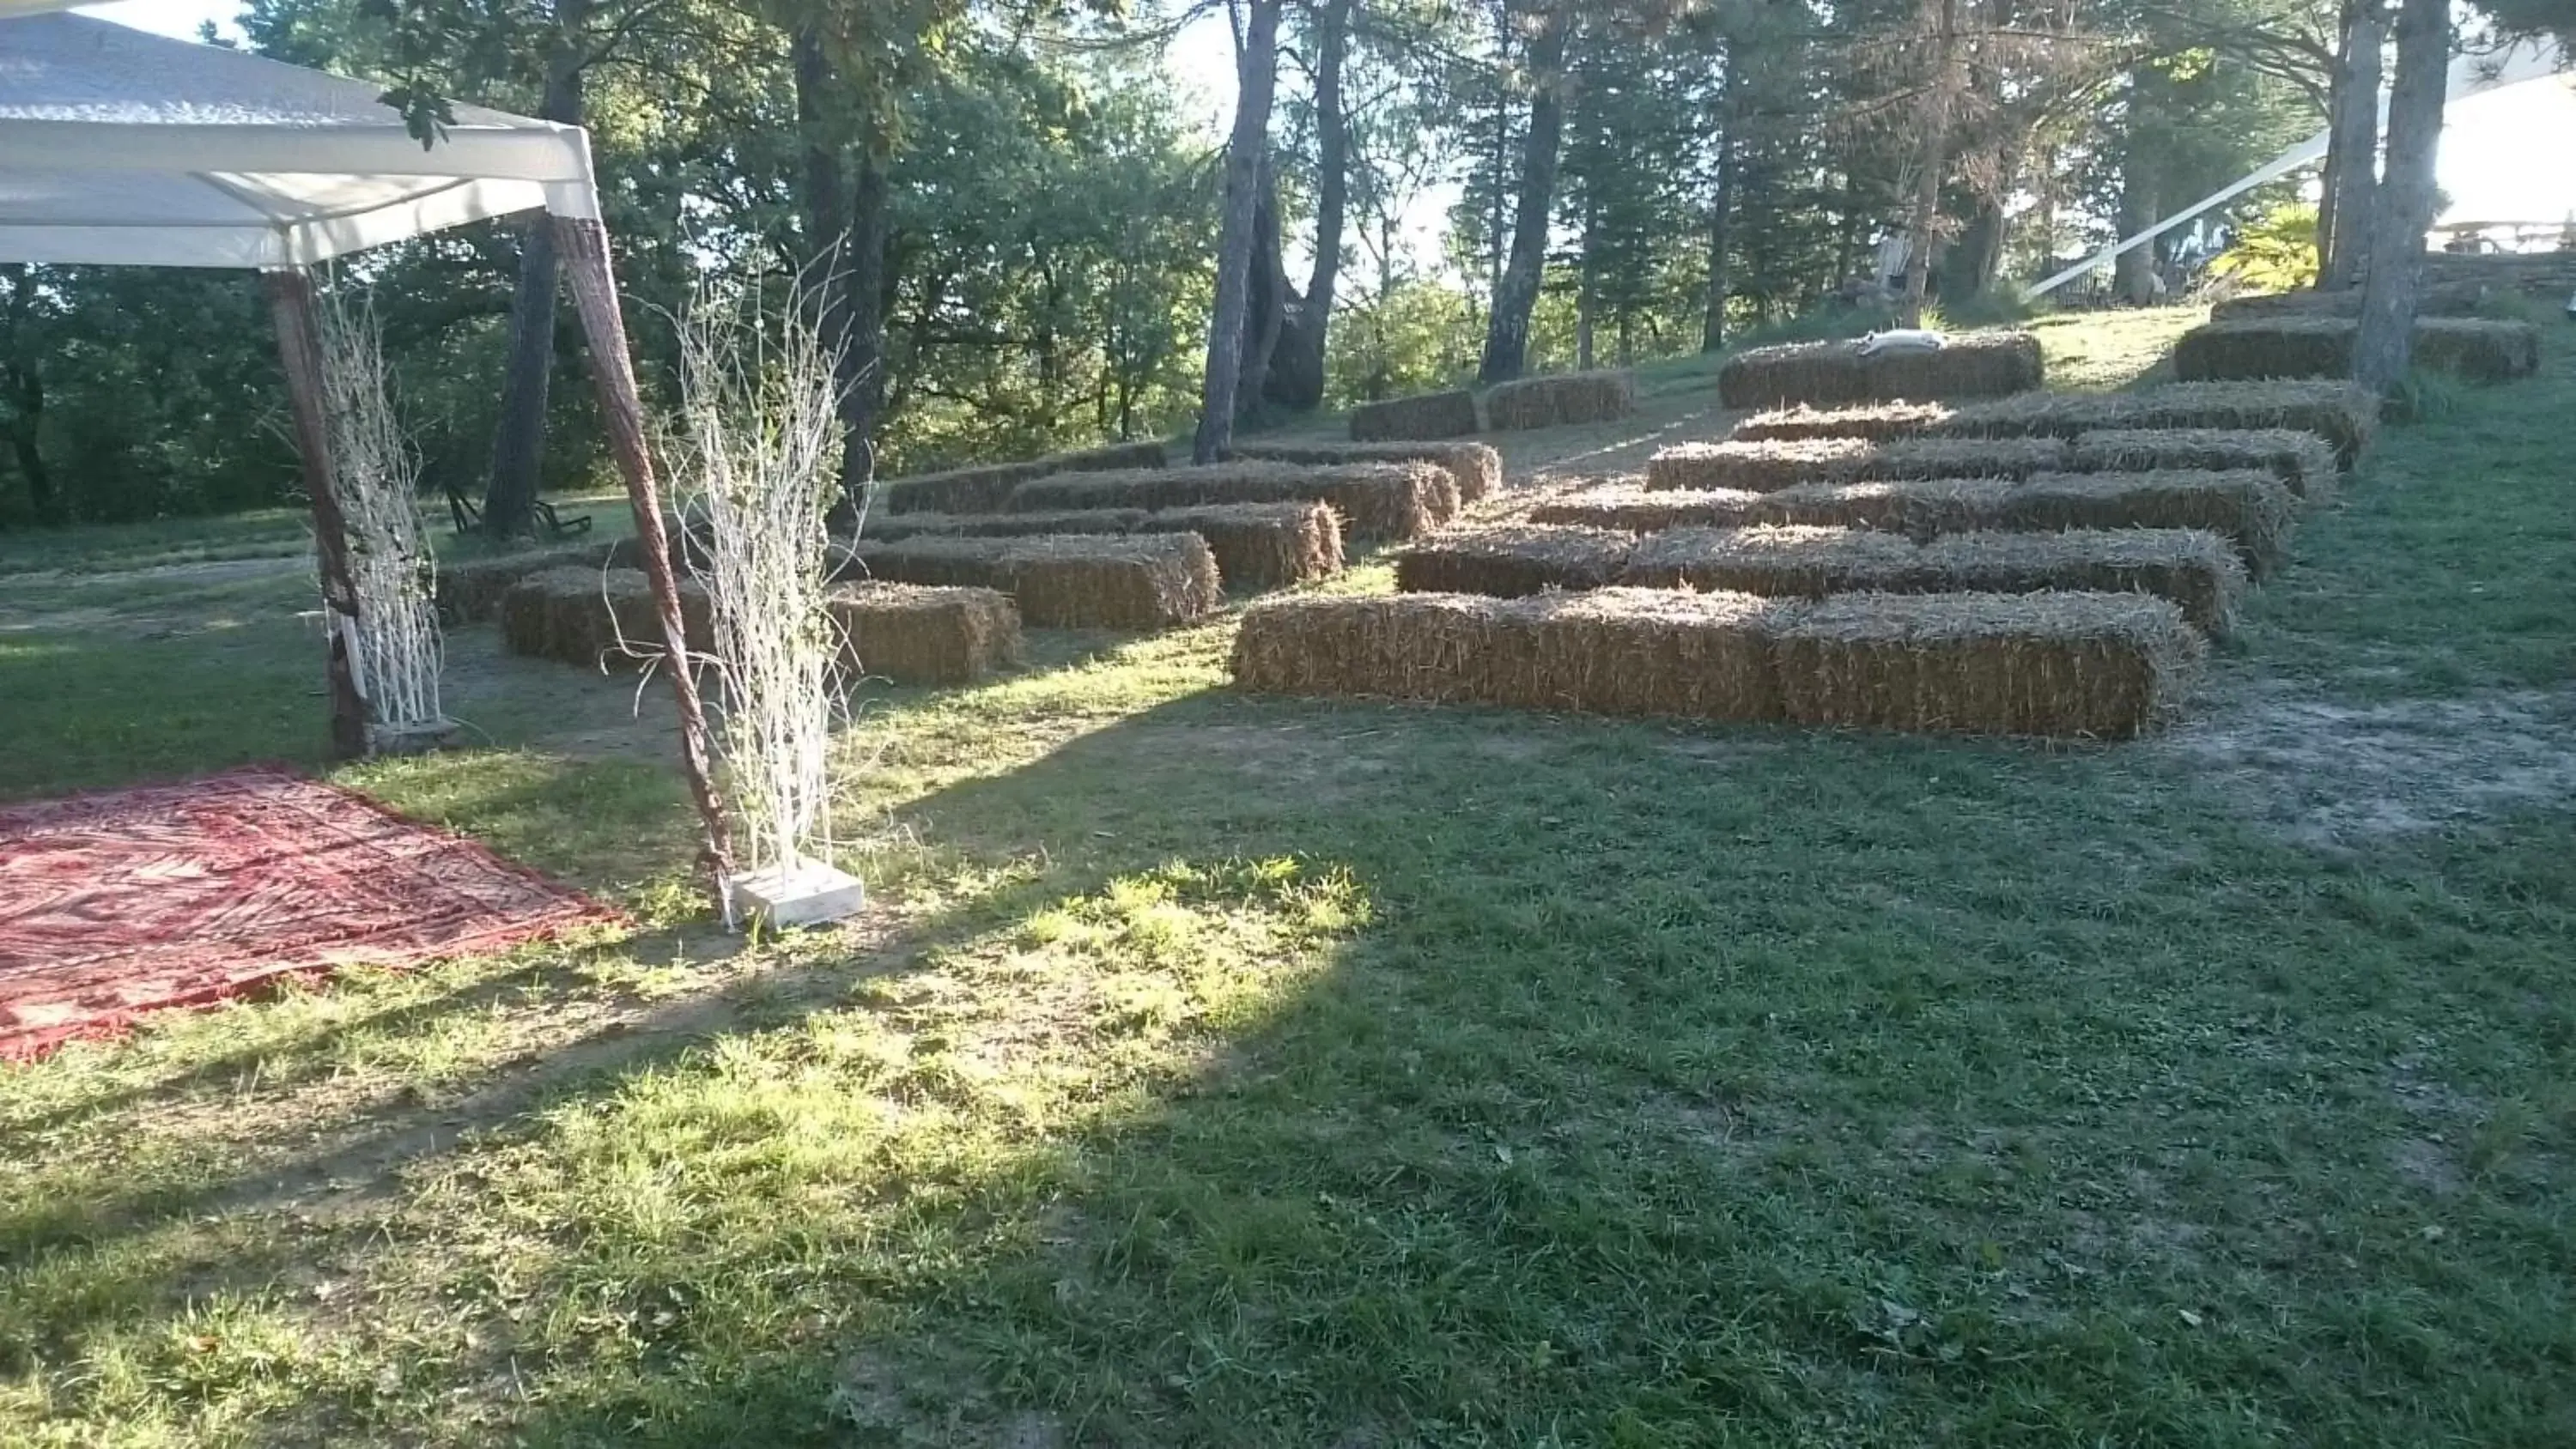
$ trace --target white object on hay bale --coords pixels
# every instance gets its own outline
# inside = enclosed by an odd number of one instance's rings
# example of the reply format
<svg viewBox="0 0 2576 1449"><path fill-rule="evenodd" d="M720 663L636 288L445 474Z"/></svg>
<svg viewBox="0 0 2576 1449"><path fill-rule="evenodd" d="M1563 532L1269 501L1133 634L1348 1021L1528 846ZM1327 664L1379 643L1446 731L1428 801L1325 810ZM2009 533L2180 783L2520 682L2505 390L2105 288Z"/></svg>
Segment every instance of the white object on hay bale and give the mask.
<svg viewBox="0 0 2576 1449"><path fill-rule="evenodd" d="M1907 353L1938 352L1948 345L1945 333L1928 329L1892 329L1867 333L1857 345L1856 352L1865 357L1886 353Z"/></svg>

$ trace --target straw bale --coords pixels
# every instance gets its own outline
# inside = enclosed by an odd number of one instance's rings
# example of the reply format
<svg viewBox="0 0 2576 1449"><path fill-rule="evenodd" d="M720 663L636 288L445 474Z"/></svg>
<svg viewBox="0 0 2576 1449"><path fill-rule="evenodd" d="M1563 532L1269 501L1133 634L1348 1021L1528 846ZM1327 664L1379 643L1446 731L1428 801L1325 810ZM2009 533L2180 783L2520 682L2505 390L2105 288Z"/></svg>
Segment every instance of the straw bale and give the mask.
<svg viewBox="0 0 2576 1449"><path fill-rule="evenodd" d="M434 602L441 621L451 624L477 623L494 617L511 587L531 575L555 569L589 566L594 572L600 561L601 549L592 545L558 548L440 564L436 578Z"/></svg>
<svg viewBox="0 0 2576 1449"><path fill-rule="evenodd" d="M1396 560L1397 589L1404 592L1463 593L1515 597L1551 590L1581 590L1606 586L1618 576L1634 543L1633 535L1607 528L1506 525L1446 530L1408 546Z"/></svg>
<svg viewBox="0 0 2576 1449"><path fill-rule="evenodd" d="M1491 428L1498 432L1606 422L1627 416L1635 411L1634 375L1626 370L1597 370L1528 378L1501 384L1487 391L1482 405Z"/></svg>
<svg viewBox="0 0 2576 1449"><path fill-rule="evenodd" d="M2187 381L2344 377L2351 374L2358 319L2327 316L2281 316L2252 320L2208 323L2185 334L2176 343L2173 358L2176 376ZM2496 382L2529 375L2538 368L2538 332L2530 323L2477 318L2419 317L2414 324L2413 362L2416 367L2452 373L2475 382Z"/></svg>
<svg viewBox="0 0 2576 1449"><path fill-rule="evenodd" d="M1105 445L1054 455L1041 460L1049 465L1050 473L1107 471L1162 468L1170 465L1165 443L1159 439L1144 439Z"/></svg>
<svg viewBox="0 0 2576 1449"><path fill-rule="evenodd" d="M1466 390L1458 390L1361 404L1349 414L1350 439L1360 442L1448 439L1476 433L1480 427L1474 395Z"/></svg>
<svg viewBox="0 0 2576 1449"><path fill-rule="evenodd" d="M2262 469L2182 470L2039 475L2007 490L1987 528L2037 531L2132 528L2205 530L2230 541L2255 579L2270 577L2285 561L2298 516L2298 501L2275 475Z"/></svg>
<svg viewBox="0 0 2576 1449"><path fill-rule="evenodd" d="M1792 525L1761 525L1737 529L1676 528L1640 540L1620 581L1623 585L1733 591L1772 597L1812 597L1863 590L1910 590L1919 586L1921 548L1901 535L1862 529Z"/></svg>
<svg viewBox="0 0 2576 1449"><path fill-rule="evenodd" d="M1952 336L1940 350L1927 352L1884 351L1864 358L1855 342L1823 342L1755 348L1736 355L1722 367L1719 378L1720 400L1728 408L1772 408L1801 403L1820 408L1903 400L1923 403L2012 394L2040 387L2045 371L2036 337L2020 332L1986 332Z"/></svg>
<svg viewBox="0 0 2576 1449"><path fill-rule="evenodd" d="M1375 443L1335 443L1253 442L1228 449L1228 458L1316 465L1336 465L1352 463L1421 461L1435 463L1447 470L1455 481L1462 504L1476 502L1499 491L1502 478L1500 455L1490 445L1471 441L1420 441Z"/></svg>
<svg viewBox="0 0 2576 1449"><path fill-rule="evenodd" d="M1220 595L1217 566L1204 540L1189 532L1132 535L1045 535L991 538L927 534L888 543L857 542L843 574L902 583L993 588L1012 596L1027 623L1041 627L1151 629L1195 619L1217 607Z"/></svg>
<svg viewBox="0 0 2576 1449"><path fill-rule="evenodd" d="M2121 394L2038 394L1965 405L1931 429L1936 435L1956 437L2051 436L2070 439L2087 432L2116 429L2296 429L2318 434L2335 447L2339 465L2349 471L2376 431L2379 413L2377 401L2353 383L2329 380L2278 380L2257 382L2181 383Z"/></svg>
<svg viewBox="0 0 2576 1449"><path fill-rule="evenodd" d="M2273 473L2293 492L2314 506L2332 501L2340 477L2333 448L2317 434L2295 429L2110 429L2079 434L2072 446L2067 467L2074 472L2116 471L2131 472L2183 469L2223 470L2258 469Z"/></svg>
<svg viewBox="0 0 2576 1449"><path fill-rule="evenodd" d="M1759 413L1737 424L1728 435L1735 441L1790 441L1833 438L1864 438L1878 441L1926 433L1948 417L1953 408L1943 403L1890 402L1820 410L1804 404Z"/></svg>
<svg viewBox="0 0 2576 1449"><path fill-rule="evenodd" d="M1262 502L1313 501L1329 505L1340 515L1342 536L1349 539L1408 539L1419 536L1457 512L1457 485L1449 472L1434 464L1416 460L1317 466L1257 461L1108 473L1067 474L1028 481L1014 490L1006 506L1014 512L1138 508L1163 511L1174 507Z"/></svg>
<svg viewBox="0 0 2576 1449"><path fill-rule="evenodd" d="M551 569L522 579L504 595L500 610L502 641L506 651L597 668L620 659L639 664L666 652L658 605L643 571L586 566ZM682 579L679 586L685 637L691 650L705 649L713 636L706 595L696 583Z"/></svg>
<svg viewBox="0 0 2576 1449"><path fill-rule="evenodd" d="M1126 534L1136 532L1151 514L1143 508L1105 508L1101 509L1013 513L971 513L919 512L869 519L863 537L869 542L888 542L928 534L991 537L1063 533Z"/></svg>
<svg viewBox="0 0 2576 1449"><path fill-rule="evenodd" d="M1208 543L1226 586L1254 591L1309 581L1338 573L1343 561L1339 519L1329 506L1311 501L1293 500L1275 503L1223 504L1150 511L1130 508L987 514L907 514L872 523L867 538L874 543L932 534L985 537L1069 534L1197 533Z"/></svg>
<svg viewBox="0 0 2576 1449"><path fill-rule="evenodd" d="M980 678L1018 659L1023 641L1018 611L1010 598L990 588L932 587L883 582L862 582L836 585L826 598L826 608L843 636L843 665L851 671L909 684L963 683Z"/></svg>
<svg viewBox="0 0 2576 1449"><path fill-rule="evenodd" d="M1286 598L1258 604L1245 613L1231 663L1237 687L1256 692L1400 699L1744 721L1777 720L1781 708L1768 650L1770 620L1779 606L1746 596L1655 590L1605 589L1507 600L1456 594Z"/></svg>
<svg viewBox="0 0 2576 1449"><path fill-rule="evenodd" d="M2120 739L2145 733L2177 713L2205 659L2206 645L2170 601L2129 593L2048 592L2031 594L1845 595L1816 603L1775 622L1773 654L1788 717L1805 725Z"/></svg>
<svg viewBox="0 0 2576 1449"><path fill-rule="evenodd" d="M998 510L1016 486L1051 472L1044 460L1021 461L955 469L888 480L878 489L878 500L884 512L897 515L914 512L980 513Z"/></svg>
<svg viewBox="0 0 2576 1449"><path fill-rule="evenodd" d="M1661 449L1650 458L1645 479L1649 488L1723 489L1768 492L1799 485L1932 478L2020 478L2065 467L2065 445L2050 438L1903 438L1885 442L1846 438L1785 441L1686 443Z"/></svg>
<svg viewBox="0 0 2576 1449"><path fill-rule="evenodd" d="M1530 523L1645 532L1681 527L1737 527L1769 521L1763 509L1770 495L1742 489L1654 489L1624 484L1577 493L1536 505L1528 513Z"/></svg>

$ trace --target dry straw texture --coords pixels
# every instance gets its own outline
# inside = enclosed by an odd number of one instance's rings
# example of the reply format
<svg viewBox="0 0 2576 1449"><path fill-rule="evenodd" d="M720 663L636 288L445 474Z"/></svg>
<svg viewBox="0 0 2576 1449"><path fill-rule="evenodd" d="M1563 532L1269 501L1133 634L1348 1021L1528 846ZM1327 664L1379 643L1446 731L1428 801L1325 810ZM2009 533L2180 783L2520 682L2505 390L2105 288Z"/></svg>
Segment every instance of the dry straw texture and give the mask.
<svg viewBox="0 0 2576 1449"><path fill-rule="evenodd" d="M854 675L862 673L908 684L968 683L1017 660L1023 643L1018 612L1010 598L989 588L931 587L881 582L836 585L827 598L826 609L843 636L845 667Z"/></svg>
<svg viewBox="0 0 2576 1449"><path fill-rule="evenodd" d="M1923 434L1947 418L1953 410L1947 404L1894 402L1841 408L1818 409L1804 404L1759 413L1735 425L1729 436L1734 441L1791 441L1834 438L1886 439Z"/></svg>
<svg viewBox="0 0 2576 1449"><path fill-rule="evenodd" d="M2294 381L2183 383L2123 394L2041 394L1963 406L1931 430L1937 435L1959 437L2051 436L2071 439L2083 433L2116 429L2296 429L2317 434L2334 447L2340 467L2351 468L2377 429L2378 405L2367 393L2347 381Z"/></svg>
<svg viewBox="0 0 2576 1449"><path fill-rule="evenodd" d="M1013 488L1026 481L1056 474L1163 468L1169 460L1161 440L1142 440L1047 456L1037 459L957 469L890 480L880 490L884 511L897 514L913 512L982 513L1000 509Z"/></svg>
<svg viewBox="0 0 2576 1449"><path fill-rule="evenodd" d="M2295 317L2358 317L2364 293L2356 287L2332 291L2303 290L2226 299L2215 303L2210 314L2213 321L2230 322ZM2474 316L2485 306L2490 288L2481 281L2465 281L2426 286L2419 299L2418 316Z"/></svg>
<svg viewBox="0 0 2576 1449"><path fill-rule="evenodd" d="M1027 623L1042 627L1151 629L1199 618L1216 607L1220 598L1218 570L1204 541L1192 533L1128 535L1048 535L992 538L924 535L889 543L859 542L843 572L848 576L915 584L993 588L1011 595Z"/></svg>
<svg viewBox="0 0 2576 1449"><path fill-rule="evenodd" d="M1728 408L1771 408L1800 403L1821 407L1905 400L1919 403L1998 396L2036 389L2043 380L2043 358L2037 339L2026 332L1989 332L1953 336L1941 350L1930 352L1883 352L1864 358L1852 341L1793 344L1752 349L1730 359L1719 372L1720 401Z"/></svg>
<svg viewBox="0 0 2576 1449"><path fill-rule="evenodd" d="M1774 661L1788 718L1805 725L2120 739L2145 733L2177 712L2205 660L2206 646L2172 602L2129 593L2041 593L2037 594L1845 595L1810 605L1783 618L1774 627Z"/></svg>
<svg viewBox="0 0 2576 1449"><path fill-rule="evenodd" d="M2173 356L2176 376L2186 381L2211 381L2349 376L2359 322L2351 318L2290 316L2206 324L2187 333L2177 342ZM2451 373L2475 382L2497 382L2530 375L2538 367L2539 333L2530 323L2472 318L2421 317L2415 322L2412 359L2416 367Z"/></svg>
<svg viewBox="0 0 2576 1449"><path fill-rule="evenodd" d="M876 543L929 534L988 537L1067 534L1197 533L1208 543L1228 589L1257 590L1310 581L1337 573L1344 563L1339 521L1330 506L1295 499L1288 502L1208 505L1151 512L1138 508L957 515L933 513L906 514L871 523L868 538Z"/></svg>
<svg viewBox="0 0 2576 1449"><path fill-rule="evenodd" d="M1978 531L1943 535L1921 544L1893 532L1800 525L1771 525L1732 530L1681 529L1648 536L1632 552L1622 584L1818 598L1845 593L2037 592L2055 590L2146 592L2174 601L2195 625L2216 635L2229 628L2246 580L2245 568L2225 541L2203 530L2132 529L2025 532Z"/></svg>
<svg viewBox="0 0 2576 1449"><path fill-rule="evenodd" d="M1327 503L1340 515L1342 535L1350 539L1411 539L1454 516L1458 508L1457 485L1447 470L1423 461L1392 461L1322 466L1246 461L1158 470L1052 476L1022 484L1009 499L1010 511L1047 511L1134 508L1153 510L1216 504L1307 501Z"/></svg>
<svg viewBox="0 0 2576 1449"><path fill-rule="evenodd" d="M1465 593L1511 598L1549 590L1582 590L1607 586L1617 578L1635 541L1629 533L1603 528L1500 525L1492 527L1448 530L1409 546L1396 560L1397 589L1406 592Z"/></svg>
<svg viewBox="0 0 2576 1449"><path fill-rule="evenodd" d="M1349 415L1349 437L1356 442L1448 439L1477 433L1480 426L1475 399L1470 392L1461 390L1367 403L1354 408Z"/></svg>
<svg viewBox="0 0 2576 1449"><path fill-rule="evenodd" d="M2233 470L2257 469L2273 473L2294 493L2316 505L2331 501L2340 478L2333 448L2316 434L2294 429L2115 429L2083 433L2075 439L2069 458L2069 471L2088 472L2112 471L2135 472L2181 469Z"/></svg>
<svg viewBox="0 0 2576 1449"><path fill-rule="evenodd" d="M501 639L507 652L593 667L605 667L620 660L639 665L666 652L658 608L645 574L637 570L580 566L549 569L521 579L503 595L499 609ZM680 582L684 632L694 652L712 637L705 592L691 581Z"/></svg>
<svg viewBox="0 0 2576 1449"><path fill-rule="evenodd" d="M1253 443L1230 448L1228 458L1313 465L1420 461L1438 464L1452 475L1462 503L1475 503L1497 492L1501 486L1502 468L1499 454L1489 445L1477 441L1449 442L1327 443Z"/></svg>
<svg viewBox="0 0 2576 1449"><path fill-rule="evenodd" d="M1237 686L1259 692L1330 696L1354 696L1738 721L1776 721L1782 713L1767 646L1774 603L1757 598L1657 590L1608 589L1506 600L1453 594L1279 599L1246 611L1231 662Z"/></svg>
<svg viewBox="0 0 2576 1449"><path fill-rule="evenodd" d="M1984 526L1996 529L2046 530L2143 528L2203 530L2229 540L2256 579L2267 577L2285 562L2298 514L2298 501L2274 474L2261 470L2194 470L2040 475L2012 487L2001 497L1998 514Z"/></svg>
<svg viewBox="0 0 2576 1449"><path fill-rule="evenodd" d="M2020 478L2065 467L2065 445L2053 438L1904 438L1886 442L1850 438L1786 441L1687 443L1662 449L1650 458L1645 479L1649 488L1717 489L1768 492L1800 485L1935 478Z"/></svg>
<svg viewBox="0 0 2576 1449"><path fill-rule="evenodd" d="M434 602L442 621L452 624L478 623L495 616L509 590L523 579L550 570L587 567L595 574L603 553L598 545L561 548L439 565Z"/></svg>
<svg viewBox="0 0 2576 1449"><path fill-rule="evenodd" d="M1651 489L1632 484L1621 484L1573 494L1537 505L1528 513L1531 523L1648 532L1680 527L1737 527L1768 521L1763 511L1769 495L1747 490Z"/></svg>
<svg viewBox="0 0 2576 1449"><path fill-rule="evenodd" d="M1635 411L1634 375L1625 370L1600 370L1529 378L1498 385L1486 393L1483 406L1490 427L1498 432L1606 422L1627 416Z"/></svg>

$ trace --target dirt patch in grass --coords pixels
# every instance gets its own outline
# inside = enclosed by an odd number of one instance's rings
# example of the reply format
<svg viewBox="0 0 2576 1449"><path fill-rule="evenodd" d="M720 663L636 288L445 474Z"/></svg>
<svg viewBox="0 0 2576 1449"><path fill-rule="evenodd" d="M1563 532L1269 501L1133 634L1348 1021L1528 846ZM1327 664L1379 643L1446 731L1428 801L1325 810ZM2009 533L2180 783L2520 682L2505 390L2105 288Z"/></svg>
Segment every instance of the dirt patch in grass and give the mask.
<svg viewBox="0 0 2576 1449"><path fill-rule="evenodd" d="M2562 809L2576 803L2576 691L2488 691L2456 697L2362 704L2339 702L2287 681L2263 680L2237 684L2157 747L2178 754L2215 787L2290 840L2337 849L2391 837L2472 826L2520 811Z"/></svg>

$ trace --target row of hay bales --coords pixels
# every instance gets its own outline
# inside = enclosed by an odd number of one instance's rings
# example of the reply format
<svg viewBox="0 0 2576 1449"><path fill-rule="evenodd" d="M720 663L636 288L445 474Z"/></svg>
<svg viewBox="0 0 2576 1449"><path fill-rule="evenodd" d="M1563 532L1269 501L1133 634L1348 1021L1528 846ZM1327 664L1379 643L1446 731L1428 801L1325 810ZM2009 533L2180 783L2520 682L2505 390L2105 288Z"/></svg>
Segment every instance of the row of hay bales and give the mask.
<svg viewBox="0 0 2576 1449"><path fill-rule="evenodd" d="M2186 382L2350 377L2359 328L2358 318L2291 315L2213 322L2186 332L2172 351L2175 375ZM2412 365L2480 383L2495 383L2533 375L2539 367L2539 330L2529 322L2438 316L2417 318L2413 328Z"/></svg>
<svg viewBox="0 0 2576 1449"><path fill-rule="evenodd" d="M1190 622L1213 612L1222 602L1219 568L1206 540L1194 532L1132 534L1045 534L1029 536L985 536L927 533L889 542L858 541L846 551L842 576L918 585L978 587L1011 597L1023 619L1034 626L1142 631Z"/></svg>
<svg viewBox="0 0 2576 1449"><path fill-rule="evenodd" d="M904 683L939 684L973 681L1018 659L1023 641L1019 616L1011 598L990 589L866 582L836 586L825 604L841 643L842 665L850 671ZM511 653L595 668L633 667L662 658L667 651L656 604L645 575L640 570L573 566L546 568L514 580L495 605L503 646ZM694 582L683 582L680 589L686 645L693 655L713 655L717 649L705 591Z"/></svg>
<svg viewBox="0 0 2576 1449"><path fill-rule="evenodd" d="M1024 482L1058 473L1109 471L1164 467L1168 461L1166 446L1159 440L1142 440L1012 462L974 466L885 480L877 486L877 504L890 513L921 511L953 513L986 512L1000 507L1012 490Z"/></svg>
<svg viewBox="0 0 2576 1449"><path fill-rule="evenodd" d="M1614 421L1636 411L1634 375L1625 369L1602 369L1522 379L1492 387L1481 397L1462 389L1361 404L1349 414L1349 435L1356 442L1453 439L1484 431L1513 431Z"/></svg>
<svg viewBox="0 0 2576 1449"><path fill-rule="evenodd" d="M2027 332L1985 332L1949 337L1937 351L1864 351L1860 342L1818 342L1753 348L1729 358L1719 371L1719 399L1726 408L1759 408L1798 403L1824 407L1903 400L1929 402L2001 396L2038 389L2044 380L2043 356L2037 338Z"/></svg>
<svg viewBox="0 0 2576 1449"><path fill-rule="evenodd" d="M1318 579L1339 572L1344 561L1339 516L1327 505L1306 500L1274 503L1221 504L1150 511L1132 508L968 515L908 513L871 523L866 538L871 543L887 543L929 534L989 537L1070 534L1190 533L1202 538L1214 557L1222 582L1231 589L1264 590Z"/></svg>
<svg viewBox="0 0 2576 1449"><path fill-rule="evenodd" d="M2252 470L2273 473L2294 495L2322 504L2335 493L2340 474L2332 447L2315 434L2293 429L2106 429L2066 439L2041 436L2010 438L1824 438L1679 444L1660 450L1650 458L1644 479L1647 488L1769 492L1803 486L1933 479L1994 479L2020 481L2051 474L2175 470Z"/></svg>
<svg viewBox="0 0 2576 1449"><path fill-rule="evenodd" d="M2334 449L2339 467L2349 470L2375 434L2380 415L2377 401L2348 381L2280 380L2257 382L2184 382L2127 393L2086 394L2032 393L1953 406L1937 403L1825 409L1796 406L1760 413L1736 425L1731 440L1751 442L1830 438L2072 438L2105 431L2253 430L2288 429L2317 434Z"/></svg>
<svg viewBox="0 0 2576 1449"><path fill-rule="evenodd" d="M1231 656L1234 681L1248 691L1323 697L1369 696L1416 701L1724 721L2117 739L2144 733L2177 711L2205 657L2206 644L2170 601L2129 593L1846 595L1816 600L1672 589L1608 588L1510 599L1458 594L1281 598L1248 610Z"/></svg>

